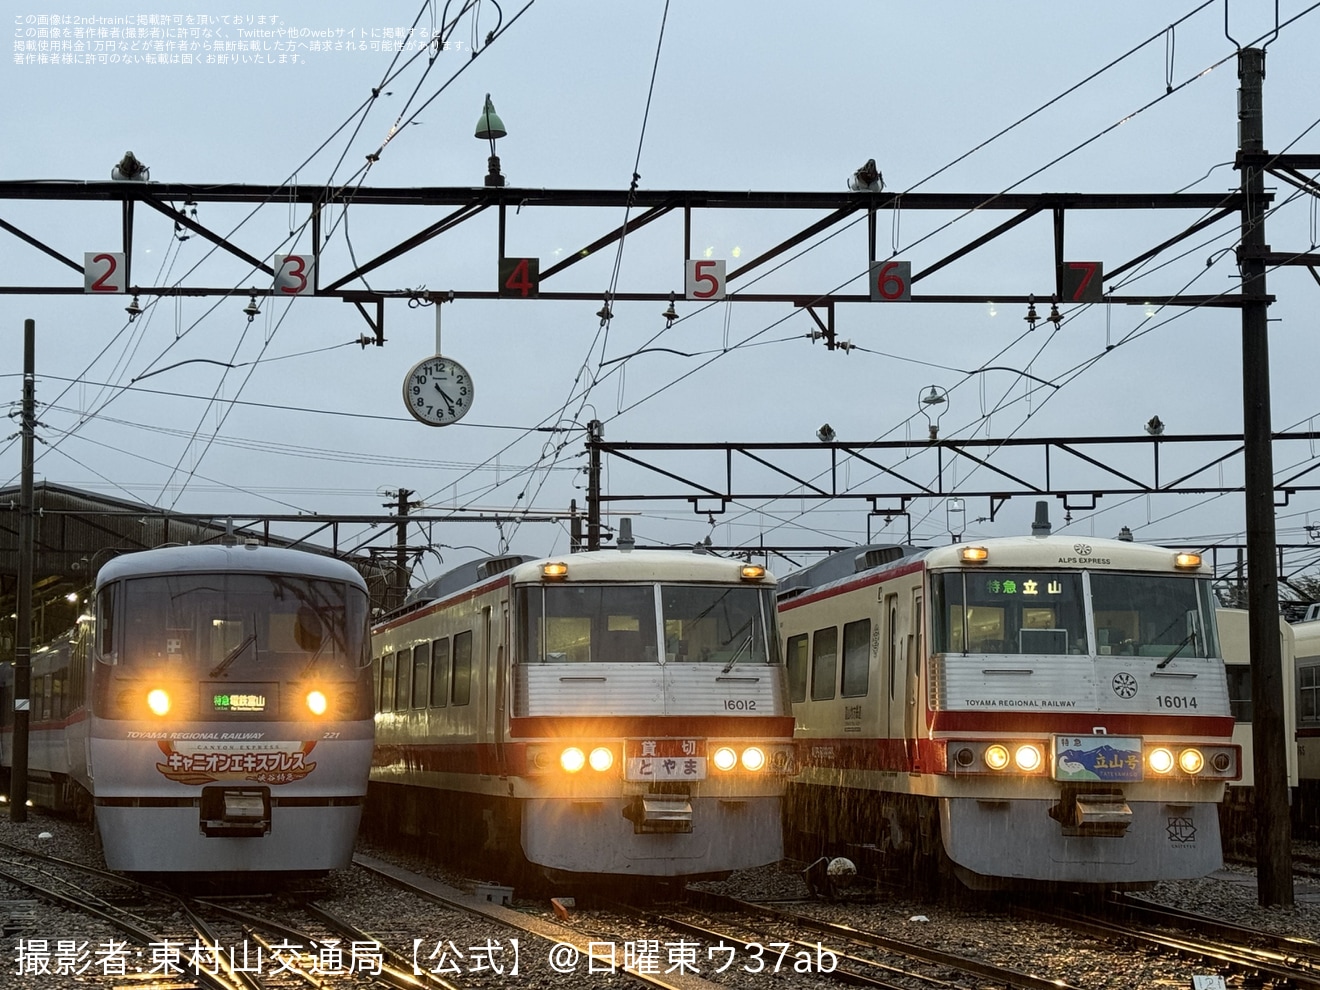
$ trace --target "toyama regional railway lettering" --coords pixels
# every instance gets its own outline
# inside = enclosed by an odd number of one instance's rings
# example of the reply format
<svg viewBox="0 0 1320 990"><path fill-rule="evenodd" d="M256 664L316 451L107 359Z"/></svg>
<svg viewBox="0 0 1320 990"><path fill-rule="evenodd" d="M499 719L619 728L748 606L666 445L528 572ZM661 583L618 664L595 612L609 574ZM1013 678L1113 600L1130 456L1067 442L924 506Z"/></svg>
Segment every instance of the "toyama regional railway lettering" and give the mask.
<svg viewBox="0 0 1320 990"><path fill-rule="evenodd" d="M1077 700L1021 699L965 699L964 704L968 707L1043 708L1071 708L1077 706Z"/></svg>

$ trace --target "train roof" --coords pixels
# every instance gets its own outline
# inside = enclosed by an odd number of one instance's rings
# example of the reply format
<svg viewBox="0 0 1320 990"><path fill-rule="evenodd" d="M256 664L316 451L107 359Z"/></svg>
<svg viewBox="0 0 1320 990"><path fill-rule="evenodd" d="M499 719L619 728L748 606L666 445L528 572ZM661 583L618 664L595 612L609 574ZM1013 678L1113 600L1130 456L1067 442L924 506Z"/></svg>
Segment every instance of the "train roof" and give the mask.
<svg viewBox="0 0 1320 990"><path fill-rule="evenodd" d="M983 547L989 551L988 559L981 566L989 568L1020 567L1076 569L1136 570L1210 576L1212 569L1203 561L1199 569L1187 570L1175 568L1174 559L1178 551L1158 546L1111 539L1080 538L1066 535L1003 537L969 541L932 548L920 548L898 545L879 545L842 551L811 566L785 576L780 583L780 599L853 579L862 574L878 574L888 569L910 566L918 563L926 569L968 567L961 559L961 549L971 546Z"/></svg>
<svg viewBox="0 0 1320 990"><path fill-rule="evenodd" d="M357 570L344 561L311 552L248 543L240 545L209 544L158 548L121 555L107 562L98 572L97 587L114 580L158 574L185 573L245 572L290 575L345 581L366 590L366 583Z"/></svg>

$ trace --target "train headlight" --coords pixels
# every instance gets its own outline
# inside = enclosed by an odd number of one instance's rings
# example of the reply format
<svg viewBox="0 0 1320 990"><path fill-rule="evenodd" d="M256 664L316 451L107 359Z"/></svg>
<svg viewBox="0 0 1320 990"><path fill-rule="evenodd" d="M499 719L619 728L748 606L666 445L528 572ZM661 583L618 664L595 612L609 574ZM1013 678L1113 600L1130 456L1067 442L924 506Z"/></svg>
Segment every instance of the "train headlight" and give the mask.
<svg viewBox="0 0 1320 990"><path fill-rule="evenodd" d="M589 758L589 762L592 769L601 772L607 770L612 766L614 758L613 752L607 747L597 747L591 751Z"/></svg>
<svg viewBox="0 0 1320 990"><path fill-rule="evenodd" d="M319 690L312 690L306 696L306 703L309 710L315 715L319 716L326 713L328 706L328 700L325 694Z"/></svg>
<svg viewBox="0 0 1320 990"><path fill-rule="evenodd" d="M1151 751L1147 756L1148 763L1152 770L1159 774L1168 774L1174 766L1174 757L1172 752L1165 748L1159 748Z"/></svg>
<svg viewBox="0 0 1320 990"><path fill-rule="evenodd" d="M568 747L561 754L560 759L560 763L563 769L570 773L575 773L581 770L585 764L586 760L585 756L582 750L576 747Z"/></svg>
<svg viewBox="0 0 1320 990"><path fill-rule="evenodd" d="M170 698L167 692L163 689L157 688L149 692L147 696L147 705L153 713L159 716L165 715L170 710Z"/></svg>
<svg viewBox="0 0 1320 990"><path fill-rule="evenodd" d="M742 765L747 770L755 772L763 769L766 763L766 756L763 750L755 746L750 746L743 751L741 758Z"/></svg>
<svg viewBox="0 0 1320 990"><path fill-rule="evenodd" d="M1021 745L1014 754L1017 768L1025 772L1033 772L1039 768L1042 762L1042 753L1037 747L1030 745Z"/></svg>
<svg viewBox="0 0 1320 990"><path fill-rule="evenodd" d="M1195 775L1200 773L1204 766L1204 757L1200 750L1193 748L1181 750L1178 757L1178 764L1183 773L1190 775Z"/></svg>
<svg viewBox="0 0 1320 990"><path fill-rule="evenodd" d="M717 769L724 771L732 770L737 765L738 759L736 751L729 747L719 747L712 756L712 760Z"/></svg>
<svg viewBox="0 0 1320 990"><path fill-rule="evenodd" d="M993 770L1003 770L1008 766L1010 758L1007 748L1000 744L993 744L985 749L984 758L987 766Z"/></svg>

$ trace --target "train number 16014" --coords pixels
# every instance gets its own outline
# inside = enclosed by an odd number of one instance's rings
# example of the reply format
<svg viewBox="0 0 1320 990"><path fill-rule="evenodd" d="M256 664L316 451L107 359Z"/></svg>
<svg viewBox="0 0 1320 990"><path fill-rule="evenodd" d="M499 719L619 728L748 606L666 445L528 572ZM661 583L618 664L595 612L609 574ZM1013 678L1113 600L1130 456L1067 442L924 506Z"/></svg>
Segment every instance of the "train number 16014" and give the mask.
<svg viewBox="0 0 1320 990"><path fill-rule="evenodd" d="M756 710L756 701L743 699L725 699L723 703L725 709L735 711L749 711Z"/></svg>
<svg viewBox="0 0 1320 990"><path fill-rule="evenodd" d="M1196 697L1163 695L1157 697L1157 701L1160 708L1167 709L1196 709L1198 706Z"/></svg>

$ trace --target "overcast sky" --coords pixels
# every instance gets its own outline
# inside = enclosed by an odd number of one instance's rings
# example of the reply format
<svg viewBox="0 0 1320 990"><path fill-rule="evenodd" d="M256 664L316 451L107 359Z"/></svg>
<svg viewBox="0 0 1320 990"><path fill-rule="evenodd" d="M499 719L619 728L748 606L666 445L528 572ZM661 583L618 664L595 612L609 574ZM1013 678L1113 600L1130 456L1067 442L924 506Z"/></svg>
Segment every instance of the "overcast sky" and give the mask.
<svg viewBox="0 0 1320 990"><path fill-rule="evenodd" d="M0 72L10 125L0 160L4 180L103 181L128 149L149 167L152 182L398 186L480 186L490 148L472 135L487 92L509 132L497 147L510 186L626 190L638 159L639 189L841 191L853 169L874 157L891 192L1224 192L1238 185L1236 46L1271 36L1273 5L1247 2L1225 3L839 2L810 6L758 0L615 2L484 0L463 14L434 59L386 50L415 22L423 40L438 30L444 10L414 3L171 3L135 6L19 0L12 8L13 54ZM431 429L408 416L400 391L406 370L435 351L435 310L389 301L384 348L357 346L368 327L353 308L333 299L267 300L249 325L242 297L142 298L146 313L130 326L124 297L0 295L1 385L19 401L23 319L37 320L38 478L189 513L378 513L399 487L413 490L418 512L527 510L556 514L584 501L583 424L598 417L610 441L811 441L824 422L844 441L925 437L918 397L933 385L950 395L939 424L942 437L1131 436L1157 414L1170 434L1241 432L1241 315L1233 309L1066 306L1063 325L1027 333L1020 304L994 305L995 295L1050 294L1054 280L1050 218L1044 213L918 285L917 293L983 295L985 305L849 304L836 309L837 335L857 346L848 353L812 341L810 316L785 304L697 304L683 300L682 216L670 215L557 277L558 290L678 292L681 320L665 332L659 303L617 303L608 328L595 316L600 302L459 300L443 307L443 352L471 370L477 400L461 424ZM734 505L713 521L681 502L621 504L643 542L809 545L867 540L865 509L789 499ZM1266 149L1320 153L1320 10L1283 0L1279 35L1269 40L1264 102ZM1318 282L1304 267L1269 275L1274 429L1314 428ZM1240 497L1106 498L1066 524L1078 536L1111 536L1127 525L1142 541L1242 541ZM270 279L140 207L134 232L134 282L154 285L268 287ZM368 275L372 290L494 287L497 254L494 216L485 215ZM1233 291L1236 220L1230 218L1128 274L1115 292L1156 297ZM754 286L760 292L865 293L865 221L807 241ZM118 205L3 201L0 216L70 258L120 248ZM447 214L449 207L335 209L321 269L328 282ZM1069 213L1066 254L1116 267L1197 220L1196 213ZM1012 215L901 211L880 214L877 251L922 269ZM200 203L196 219L258 257L310 249L306 210L278 200L260 208ZM507 253L553 264L623 221L623 211L530 209L509 218ZM692 252L744 263L820 217L820 213L695 213ZM436 525L427 573L486 551L564 552L566 525ZM1267 237L1274 251L1311 251L1319 238L1316 200L1275 179ZM79 275L0 229L6 284L82 285ZM1026 532L1035 500L1016 498L990 520L986 499L968 500L966 533L977 538ZM1280 540L1304 542L1320 500L1301 493L1279 512ZM911 506L914 539L947 542L945 504L923 498ZM608 490L645 493L658 483L623 463L609 463ZM1311 464L1315 449L1275 451L1280 476ZM885 464L927 482L936 463L925 455ZM872 485L877 469L855 462L840 467L844 485ZM0 475L18 482L19 445L0 445ZM766 473L745 482L792 497L792 481ZM871 539L905 538L905 523L870 521ZM965 463L952 478L970 490L991 486ZM784 458L798 478L820 471L822 461ZM992 463L1022 472L1024 455L1001 451ZM1207 455L1167 451L1168 472ZM1229 463L1211 483L1236 483L1241 464Z"/></svg>

